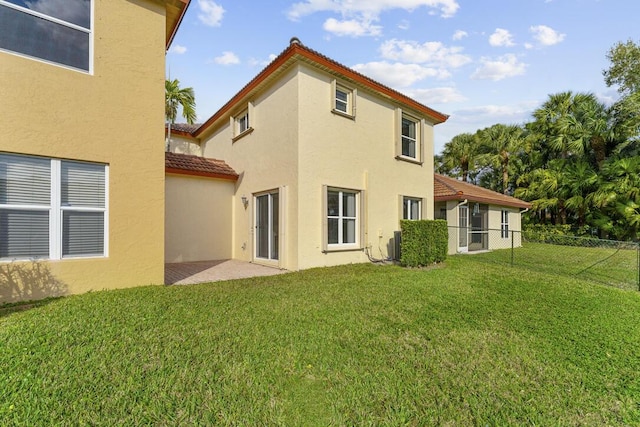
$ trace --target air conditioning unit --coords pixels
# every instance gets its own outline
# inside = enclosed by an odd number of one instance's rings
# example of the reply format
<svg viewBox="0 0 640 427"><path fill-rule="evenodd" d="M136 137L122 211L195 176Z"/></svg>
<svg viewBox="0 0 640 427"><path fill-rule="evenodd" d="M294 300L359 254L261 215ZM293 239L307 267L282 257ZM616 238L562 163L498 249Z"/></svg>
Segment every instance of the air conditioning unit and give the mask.
<svg viewBox="0 0 640 427"><path fill-rule="evenodd" d="M394 250L393 257L394 261L398 261L399 263L401 256L401 242L402 238L401 231L394 231Z"/></svg>

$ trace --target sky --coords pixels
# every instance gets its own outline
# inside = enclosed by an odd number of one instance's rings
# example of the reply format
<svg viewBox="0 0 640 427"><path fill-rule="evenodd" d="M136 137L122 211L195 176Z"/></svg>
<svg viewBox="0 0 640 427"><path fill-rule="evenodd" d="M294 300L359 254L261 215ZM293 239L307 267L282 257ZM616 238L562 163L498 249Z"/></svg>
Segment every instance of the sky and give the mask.
<svg viewBox="0 0 640 427"><path fill-rule="evenodd" d="M552 94L566 91L594 93L602 102L611 103L619 97L616 89L605 86L602 71L610 66L605 54L617 43L629 40L640 41L640 0L230 0L192 0L167 56L167 76L180 81L182 87L192 87L196 95L198 122L205 121L221 107L289 45L289 40L295 36L305 45L450 117L446 122L435 127L435 154L440 153L445 143L460 133L476 131L498 123L519 124L530 121L532 112Z"/></svg>

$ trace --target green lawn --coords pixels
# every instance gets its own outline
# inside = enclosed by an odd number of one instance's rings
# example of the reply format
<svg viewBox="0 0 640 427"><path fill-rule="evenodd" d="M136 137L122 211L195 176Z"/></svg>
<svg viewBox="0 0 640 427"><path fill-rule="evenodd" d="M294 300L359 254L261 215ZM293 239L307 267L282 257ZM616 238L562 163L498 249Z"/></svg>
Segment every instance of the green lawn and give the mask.
<svg viewBox="0 0 640 427"><path fill-rule="evenodd" d="M514 265L556 275L579 278L583 280L629 290L639 291L638 278L638 254L637 249L620 249L608 247L581 247L525 242L523 247L515 249L513 260ZM511 266L511 250L507 249L472 255L479 260L499 263L507 266ZM587 241L587 243L597 244L597 241Z"/></svg>
<svg viewBox="0 0 640 427"><path fill-rule="evenodd" d="M427 270L410 270L389 266L355 265L240 281L180 287L146 287L119 291L99 292L56 300L28 310L0 316L0 425L322 425L593 425L640 425L640 294L525 269L488 263L469 255L448 258L446 266Z"/></svg>

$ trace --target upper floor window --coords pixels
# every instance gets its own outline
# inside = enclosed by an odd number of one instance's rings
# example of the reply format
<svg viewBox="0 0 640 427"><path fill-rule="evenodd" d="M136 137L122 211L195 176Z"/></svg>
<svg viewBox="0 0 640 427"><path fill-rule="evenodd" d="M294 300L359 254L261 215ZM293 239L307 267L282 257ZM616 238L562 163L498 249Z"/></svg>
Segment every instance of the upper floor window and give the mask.
<svg viewBox="0 0 640 427"><path fill-rule="evenodd" d="M69 257L107 256L107 196L108 166L103 164L63 160L4 153L0 153L0 259L21 259L38 258L59 259Z"/></svg>
<svg viewBox="0 0 640 427"><path fill-rule="evenodd" d="M237 130L237 134L240 134L246 131L250 128L249 118L249 114L248 109L240 113L236 118Z"/></svg>
<svg viewBox="0 0 640 427"><path fill-rule="evenodd" d="M403 160L415 163L422 163L424 154L422 133L423 131L423 121L406 113L399 108L396 111L396 159Z"/></svg>
<svg viewBox="0 0 640 427"><path fill-rule="evenodd" d="M402 118L402 155L406 157L417 158L417 122L414 120L404 115Z"/></svg>
<svg viewBox="0 0 640 427"><path fill-rule="evenodd" d="M0 0L0 50L6 51L85 71L90 73L92 66L92 0L65 0L63 7L52 7L52 2L45 0Z"/></svg>
<svg viewBox="0 0 640 427"><path fill-rule="evenodd" d="M252 125L255 117L253 110L254 110L252 102L249 102L246 107L246 108L240 111L236 114L231 117L231 124L233 133L232 140L234 142L246 135L252 133L254 129Z"/></svg>
<svg viewBox="0 0 640 427"><path fill-rule="evenodd" d="M354 106L355 100L355 89L350 89L334 80L332 83L332 112L348 116L352 119L355 115L355 110Z"/></svg>
<svg viewBox="0 0 640 427"><path fill-rule="evenodd" d="M403 200L403 219L408 220L417 220L421 219L422 200L418 198L404 197Z"/></svg>

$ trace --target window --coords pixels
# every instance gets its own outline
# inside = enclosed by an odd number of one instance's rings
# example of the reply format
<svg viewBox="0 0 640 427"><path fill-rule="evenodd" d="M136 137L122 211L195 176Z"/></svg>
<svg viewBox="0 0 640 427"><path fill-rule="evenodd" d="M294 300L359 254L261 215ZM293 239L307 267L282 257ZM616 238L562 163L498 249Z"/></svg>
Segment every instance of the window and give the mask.
<svg viewBox="0 0 640 427"><path fill-rule="evenodd" d="M327 189L326 195L327 217L327 243L329 247L341 245L358 245L358 214L359 192L351 190Z"/></svg>
<svg viewBox="0 0 640 427"><path fill-rule="evenodd" d="M57 259L81 256L106 256L107 179L108 167L102 164L52 159L30 156L0 153L0 259L42 258Z"/></svg>
<svg viewBox="0 0 640 427"><path fill-rule="evenodd" d="M340 115L345 115L352 119L355 114L355 110L354 106L355 98L355 91L337 83L334 79L332 82L332 112L336 113Z"/></svg>
<svg viewBox="0 0 640 427"><path fill-rule="evenodd" d="M91 72L92 18L92 0L68 0L64 2L64 7L51 7L51 2L47 1L7 0L0 0L0 49L57 64L88 72Z"/></svg>
<svg viewBox="0 0 640 427"><path fill-rule="evenodd" d="M507 210L502 210L501 213L501 237L504 238L508 238L509 236L509 211Z"/></svg>
<svg viewBox="0 0 640 427"><path fill-rule="evenodd" d="M252 121L255 116L253 113L253 105L250 101L246 108L242 110L237 114L230 117L231 122L231 126L233 133L232 141L236 141L241 138L253 132Z"/></svg>
<svg viewBox="0 0 640 427"><path fill-rule="evenodd" d="M421 219L421 208L422 200L417 198L403 197L403 219L408 220L417 220Z"/></svg>
<svg viewBox="0 0 640 427"><path fill-rule="evenodd" d="M240 134L248 130L249 130L250 126L249 121L249 115L248 110L245 110L239 114L236 118L237 128L237 134Z"/></svg>
<svg viewBox="0 0 640 427"><path fill-rule="evenodd" d="M412 158L417 159L417 122L414 120L403 115L402 120L402 128L401 132L402 146L402 156L408 157Z"/></svg>

